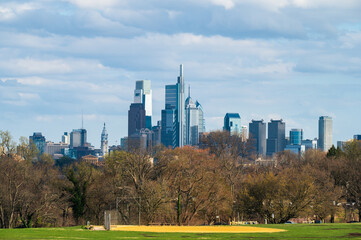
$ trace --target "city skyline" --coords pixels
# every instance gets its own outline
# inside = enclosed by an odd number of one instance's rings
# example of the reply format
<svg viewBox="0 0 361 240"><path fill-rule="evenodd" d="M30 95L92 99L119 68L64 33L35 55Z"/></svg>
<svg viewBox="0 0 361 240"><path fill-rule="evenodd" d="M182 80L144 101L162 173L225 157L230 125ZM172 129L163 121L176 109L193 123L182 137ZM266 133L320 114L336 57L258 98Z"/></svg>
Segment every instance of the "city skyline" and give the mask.
<svg viewBox="0 0 361 240"><path fill-rule="evenodd" d="M120 138L127 135L128 105L133 101L134 83L138 80L152 80L152 122L154 126L160 118L164 103L164 86L174 82L179 64L184 64L186 70L184 76L185 82L192 85L192 95L196 96L204 109L207 131L222 129L224 114L235 112L240 114L243 126L255 119L283 119L286 123L286 132L294 128L303 128L304 139L311 139L318 136L318 116L330 116L333 120L333 144L350 139L361 132L360 125L355 119L361 119L361 113L355 109L360 105L361 47L361 2L357 0L335 1L288 0L264 1L214 0L173 2L143 1L48 0L11 1L5 0L0 5L0 100L2 116L0 124L2 130L9 130L15 139L41 131L47 139L58 142L63 132L80 128L82 111L89 141L98 147L103 124L107 124L110 145L119 144Z"/></svg>

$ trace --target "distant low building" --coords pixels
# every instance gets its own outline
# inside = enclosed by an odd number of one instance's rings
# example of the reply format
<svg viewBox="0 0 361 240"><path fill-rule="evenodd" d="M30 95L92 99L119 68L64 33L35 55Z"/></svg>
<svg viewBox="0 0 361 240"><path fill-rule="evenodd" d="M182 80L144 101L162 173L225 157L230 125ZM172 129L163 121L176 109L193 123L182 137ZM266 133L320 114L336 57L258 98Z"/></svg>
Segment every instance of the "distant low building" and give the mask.
<svg viewBox="0 0 361 240"><path fill-rule="evenodd" d="M87 156L83 156L81 159L81 161L97 166L101 165L99 161L99 158L95 156L91 155L85 155Z"/></svg>
<svg viewBox="0 0 361 240"><path fill-rule="evenodd" d="M49 154L53 156L56 154L62 154L64 153L64 149L69 148L69 144L63 143L64 142L56 143L48 141L47 141L45 147L45 149L44 153Z"/></svg>
<svg viewBox="0 0 361 240"><path fill-rule="evenodd" d="M293 152L294 153L300 156L301 155L305 152L305 145L287 145L284 150L287 151Z"/></svg>
<svg viewBox="0 0 361 240"><path fill-rule="evenodd" d="M305 139L307 140L302 140L302 145L306 146L305 147L305 151L312 149L314 150L318 148L317 145L318 140L316 139Z"/></svg>

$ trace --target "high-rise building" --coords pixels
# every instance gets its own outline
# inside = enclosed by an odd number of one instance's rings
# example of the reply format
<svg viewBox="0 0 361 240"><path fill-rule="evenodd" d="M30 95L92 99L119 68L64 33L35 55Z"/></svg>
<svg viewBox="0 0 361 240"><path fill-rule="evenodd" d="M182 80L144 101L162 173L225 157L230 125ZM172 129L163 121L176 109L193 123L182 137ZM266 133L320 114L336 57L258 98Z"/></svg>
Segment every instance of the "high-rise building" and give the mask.
<svg viewBox="0 0 361 240"><path fill-rule="evenodd" d="M248 127L246 126L241 126L241 133L242 141L246 141L248 138Z"/></svg>
<svg viewBox="0 0 361 240"><path fill-rule="evenodd" d="M187 145L198 145L199 143L199 134L204 131L204 127L203 110L200 105L198 101L194 103L190 95L190 87L188 97L185 102L185 137L184 144Z"/></svg>
<svg viewBox="0 0 361 240"><path fill-rule="evenodd" d="M302 144L303 136L303 129L291 129L290 134L289 141L289 145L300 145Z"/></svg>
<svg viewBox="0 0 361 240"><path fill-rule="evenodd" d="M145 128L146 123L145 122L145 112L144 105L141 103L133 103L130 105L130 109L128 112L128 137L140 130Z"/></svg>
<svg viewBox="0 0 361 240"><path fill-rule="evenodd" d="M73 129L73 130L70 134L70 148L85 147L87 144L87 133L86 129L80 128L82 129Z"/></svg>
<svg viewBox="0 0 361 240"><path fill-rule="evenodd" d="M145 116L146 128L151 129L152 127L152 98L151 81L149 80L138 80L140 81L136 81L136 87L134 91L134 103L140 103L144 105L145 112Z"/></svg>
<svg viewBox="0 0 361 240"><path fill-rule="evenodd" d="M175 119L175 108L171 108L167 109L163 109L161 113L161 142L164 146L169 147L173 147L173 138Z"/></svg>
<svg viewBox="0 0 361 240"><path fill-rule="evenodd" d="M252 120L252 121L249 125L249 138L252 144L254 149L253 150L258 154L256 155L265 156L266 154L266 123L263 122L263 120Z"/></svg>
<svg viewBox="0 0 361 240"><path fill-rule="evenodd" d="M29 136L29 141L34 143L39 151L39 154L43 154L45 152L46 140L44 136L43 136L41 132L35 132L34 131L33 136Z"/></svg>
<svg viewBox="0 0 361 240"><path fill-rule="evenodd" d="M105 125L105 122L103 128L101 135L101 150L102 156L104 156L109 152L108 135Z"/></svg>
<svg viewBox="0 0 361 240"><path fill-rule="evenodd" d="M361 139L361 134L357 134L359 135L354 135L354 140L356 140L360 141Z"/></svg>
<svg viewBox="0 0 361 240"><path fill-rule="evenodd" d="M236 134L240 135L241 133L242 128L241 123L241 118L239 114L237 113L227 113L224 118L224 125L223 130L231 132L229 133L232 134Z"/></svg>
<svg viewBox="0 0 361 240"><path fill-rule="evenodd" d="M321 116L319 119L319 129L318 148L322 151L327 152L332 146L332 117L326 116Z"/></svg>
<svg viewBox="0 0 361 240"><path fill-rule="evenodd" d="M197 101L196 100L196 104L195 102L197 109L198 107L199 119L199 125L198 129L199 133L202 133L206 131L205 124L204 113L202 105Z"/></svg>
<svg viewBox="0 0 361 240"><path fill-rule="evenodd" d="M173 85L167 85L165 88L165 108L162 112L162 120L161 118L162 127L161 132L162 130L161 138L162 144L168 147L171 146L174 148L177 147L182 147L184 144L184 84L183 69L183 65L180 65L180 75L177 80L177 84Z"/></svg>
<svg viewBox="0 0 361 240"><path fill-rule="evenodd" d="M70 144L70 136L68 132L64 132L64 134L62 136L62 143L69 144Z"/></svg>
<svg viewBox="0 0 361 240"><path fill-rule="evenodd" d="M184 83L183 70L183 66L181 63L180 68L180 74L178 77L176 87L177 85L177 100L176 115L176 119L174 132L173 139L173 147L183 147L184 143L184 110L185 110L184 106L185 102L184 95Z"/></svg>
<svg viewBox="0 0 361 240"><path fill-rule="evenodd" d="M285 135L285 123L282 119L280 120L274 120L272 118L268 124L268 129L267 150L267 156L271 156L275 153L281 152L284 150L286 142Z"/></svg>

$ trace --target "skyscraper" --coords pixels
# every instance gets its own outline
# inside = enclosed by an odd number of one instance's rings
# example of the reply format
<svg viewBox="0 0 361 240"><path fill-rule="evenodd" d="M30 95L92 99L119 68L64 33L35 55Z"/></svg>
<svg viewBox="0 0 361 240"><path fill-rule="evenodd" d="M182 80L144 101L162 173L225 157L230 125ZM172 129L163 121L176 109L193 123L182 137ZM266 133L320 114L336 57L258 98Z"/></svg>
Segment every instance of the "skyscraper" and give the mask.
<svg viewBox="0 0 361 240"><path fill-rule="evenodd" d="M259 155L265 156L266 154L266 123L263 122L263 120L258 120L260 121L254 120L253 119L251 123L249 123L249 139L251 140L252 144L254 147L254 151Z"/></svg>
<svg viewBox="0 0 361 240"><path fill-rule="evenodd" d="M102 156L104 156L109 152L108 135L107 130L106 132L105 122L103 128L101 135L101 148Z"/></svg>
<svg viewBox="0 0 361 240"><path fill-rule="evenodd" d="M152 127L152 98L151 81L149 80L140 80L136 81L136 87L134 91L134 103L141 103L144 105L145 113L146 128L151 129Z"/></svg>
<svg viewBox="0 0 361 240"><path fill-rule="evenodd" d="M165 88L165 109L162 110L161 115L161 142L164 146L169 147L173 147L173 138L176 119L175 111L177 104L177 85L166 85Z"/></svg>
<svg viewBox="0 0 361 240"><path fill-rule="evenodd" d="M184 84L183 69L183 65L180 65L180 75L177 80L177 84L173 85L167 85L165 88L165 108L162 112L162 117L161 121L162 127L161 132L162 144L166 146L178 147L182 147L184 144Z"/></svg>
<svg viewBox="0 0 361 240"><path fill-rule="evenodd" d="M70 134L70 148L85 147L87 143L87 133L86 129L80 128L82 129L73 129L73 130Z"/></svg>
<svg viewBox="0 0 361 240"><path fill-rule="evenodd" d="M227 113L224 118L224 125L223 130L228 131L232 134L241 134L242 127L241 124L241 118L239 114L237 113Z"/></svg>
<svg viewBox="0 0 361 240"><path fill-rule="evenodd" d="M176 87L177 85L177 101L176 114L176 118L175 129L173 137L173 147L183 147L184 143L184 103L185 105L184 96L184 83L183 70L183 66L181 63L180 68L180 74L178 77Z"/></svg>
<svg viewBox="0 0 361 240"><path fill-rule="evenodd" d="M285 137L285 124L282 119L280 120L274 120L270 119L272 120L268 123L268 129L267 150L267 155L271 157L274 153L281 152L284 150L286 142Z"/></svg>
<svg viewBox="0 0 361 240"><path fill-rule="evenodd" d="M289 144L292 145L300 145L302 144L303 136L303 130L301 129L291 129L290 134L290 140Z"/></svg>
<svg viewBox="0 0 361 240"><path fill-rule="evenodd" d="M326 116L321 116L319 119L319 133L318 144L318 148L323 151L326 152L332 147L332 117Z"/></svg>
<svg viewBox="0 0 361 240"><path fill-rule="evenodd" d="M189 92L188 97L185 102L185 139L184 144L187 145L198 145L199 141L199 134L204 131L204 127L203 110L200 105L198 101L194 103L190 95L190 86L189 88Z"/></svg>
<svg viewBox="0 0 361 240"><path fill-rule="evenodd" d="M133 103L130 105L130 109L128 112L128 137L144 128L145 128L145 112L144 105L141 103Z"/></svg>
<svg viewBox="0 0 361 240"><path fill-rule="evenodd" d="M46 140L44 136L43 136L41 132L35 132L34 131L33 136L29 136L29 140L34 143L39 151L39 154L43 154L45 151Z"/></svg>
<svg viewBox="0 0 361 240"><path fill-rule="evenodd" d="M206 131L205 124L204 113L202 105L197 101L196 102L196 107L198 108L199 120L199 125L198 129L199 133L205 132Z"/></svg>

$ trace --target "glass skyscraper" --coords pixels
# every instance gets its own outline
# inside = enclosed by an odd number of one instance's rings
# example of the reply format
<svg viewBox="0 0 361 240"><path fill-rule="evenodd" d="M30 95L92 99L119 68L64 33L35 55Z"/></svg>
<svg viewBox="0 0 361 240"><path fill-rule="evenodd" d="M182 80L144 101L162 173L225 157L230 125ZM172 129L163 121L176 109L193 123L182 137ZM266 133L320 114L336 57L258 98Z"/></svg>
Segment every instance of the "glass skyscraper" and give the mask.
<svg viewBox="0 0 361 240"><path fill-rule="evenodd" d="M265 156L266 154L266 123L263 122L263 120L252 120L251 124L250 122L249 125L249 138L254 148L253 150L256 151L257 155L260 155Z"/></svg>
<svg viewBox="0 0 361 240"><path fill-rule="evenodd" d="M204 125L203 110L200 105L198 101L195 104L190 96L190 87L189 89L189 93L188 97L185 102L185 136L184 145L198 145L199 141L199 134L204 131Z"/></svg>
<svg viewBox="0 0 361 240"><path fill-rule="evenodd" d="M290 140L289 144L292 145L300 145L302 144L303 136L303 130L301 129L291 129L290 134Z"/></svg>
<svg viewBox="0 0 361 240"><path fill-rule="evenodd" d="M285 133L285 124L282 119L280 120L274 120L270 119L272 120L268 123L268 129L267 150L267 156L271 156L275 153L282 152L284 149L286 144Z"/></svg>
<svg viewBox="0 0 361 240"><path fill-rule="evenodd" d="M228 131L232 134L241 134L242 127L241 124L241 118L239 114L237 113L227 113L224 118L224 125L223 129L226 131Z"/></svg>
<svg viewBox="0 0 361 240"><path fill-rule="evenodd" d="M183 69L183 65L180 65L180 74L177 80L177 84L173 85L167 85L165 88L165 108L162 112L162 123L161 138L162 144L168 147L171 146L174 148L177 147L182 147L184 144L184 84Z"/></svg>
<svg viewBox="0 0 361 240"><path fill-rule="evenodd" d="M140 80L136 81L136 87L134 91L134 103L141 103L144 105L145 113L146 128L151 129L152 129L152 98L151 81L149 80Z"/></svg>
<svg viewBox="0 0 361 240"><path fill-rule="evenodd" d="M333 123L332 121L332 117L326 116L321 116L319 119L319 133L318 144L318 148L323 151L326 152L332 147L332 127Z"/></svg>

